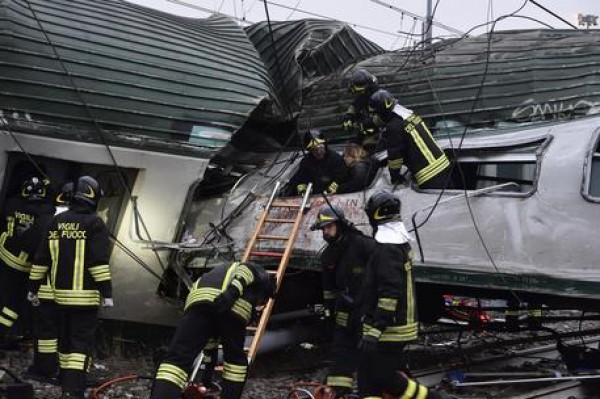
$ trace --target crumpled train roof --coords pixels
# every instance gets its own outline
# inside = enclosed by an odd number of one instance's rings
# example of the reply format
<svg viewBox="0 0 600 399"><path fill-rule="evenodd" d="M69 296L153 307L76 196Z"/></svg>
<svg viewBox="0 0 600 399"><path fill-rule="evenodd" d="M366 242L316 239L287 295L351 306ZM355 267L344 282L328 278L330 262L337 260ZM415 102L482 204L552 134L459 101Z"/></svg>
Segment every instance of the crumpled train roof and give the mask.
<svg viewBox="0 0 600 399"><path fill-rule="evenodd" d="M13 129L44 134L61 134L67 131L70 138L94 140L99 135L91 121L96 120L109 135L111 143L126 143L131 140L137 147L145 144L161 149L186 147L207 150L221 147L229 141L231 134L240 129L254 109L265 99L270 98L270 78L259 55L241 27L225 17L215 16L205 19L192 19L179 17L116 0L0 0L0 110ZM60 61L56 58L54 50L60 55Z"/></svg>

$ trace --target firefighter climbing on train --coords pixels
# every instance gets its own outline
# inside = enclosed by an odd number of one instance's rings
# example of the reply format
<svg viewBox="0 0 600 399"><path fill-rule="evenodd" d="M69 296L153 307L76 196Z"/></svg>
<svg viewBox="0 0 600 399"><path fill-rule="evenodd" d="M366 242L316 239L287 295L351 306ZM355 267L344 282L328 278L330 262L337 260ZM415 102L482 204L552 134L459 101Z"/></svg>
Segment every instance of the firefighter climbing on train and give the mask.
<svg viewBox="0 0 600 399"><path fill-rule="evenodd" d="M86 386L87 374L92 364L92 354L95 348L95 334L98 321L98 310L100 306L113 307L111 272L109 266L109 233L103 221L96 213L99 202L103 195L98 182L89 175L78 178L69 210L55 216L46 233L46 241L37 251L29 278L29 288L28 299L35 305L39 303L40 288L47 280L47 274L51 275L51 283L58 312L58 347L60 374L62 389L62 399L83 399Z"/></svg>
<svg viewBox="0 0 600 399"><path fill-rule="evenodd" d="M378 151L387 150L387 164L392 184L399 184L404 183L404 178L401 172L402 165L406 165L417 185L423 189L448 187L448 176L450 172L450 161L433 137L423 119L412 111L400 105L397 100L390 92L380 89L369 98L369 110L376 126L382 128L381 138L378 147Z"/></svg>
<svg viewBox="0 0 600 399"><path fill-rule="evenodd" d="M375 125L368 110L368 102L371 95L379 89L378 81L376 77L364 69L357 69L352 75L348 86L348 90L353 97L353 101L344 114L342 125L346 131L355 133L356 135L353 141L364 148L371 155L376 148L379 138L379 127Z"/></svg>
<svg viewBox="0 0 600 399"><path fill-rule="evenodd" d="M33 362L25 374L25 377L42 381L50 381L57 376L59 366L58 357L58 311L57 306L54 300L54 294L50 280L50 274L46 273L46 278L38 291L38 295L39 305L33 307L33 329L34 351ZM68 210L73 194L74 186L72 182L68 182L63 185L60 192L55 198L56 214L58 214ZM44 232L48 230L48 226L51 220L50 218L45 226Z"/></svg>
<svg viewBox="0 0 600 399"><path fill-rule="evenodd" d="M311 230L321 230L327 245L321 256L324 301L327 312L335 319L335 324L331 354L333 362L328 374L326 384L333 389L334 398L342 398L351 393L353 385L353 374L356 370L358 358L356 348L360 338L360 316L356 308L357 298L361 288L366 265L376 246L373 239L365 235L353 226L351 222L347 220L342 209L334 205L325 204L319 210Z"/></svg>
<svg viewBox="0 0 600 399"><path fill-rule="evenodd" d="M317 193L322 193L330 188L334 188L341 183L346 181L348 174L348 169L341 155L327 146L327 141L323 133L318 130L309 130L304 135L303 140L303 144L307 152L300 162L299 168L291 178L286 191L286 195L302 195L306 190L309 183L313 183L312 192Z"/></svg>
<svg viewBox="0 0 600 399"><path fill-rule="evenodd" d="M216 267L202 276L194 284L186 300L184 314L172 340L167 354L158 367L150 399L179 399L188 380L195 358L211 339L218 337L223 347L224 361L222 377L223 389L220 399L240 399L247 376L248 365L244 347L246 327L254 317L255 307L264 304L275 295L277 284L274 275L269 274L260 266L235 262L229 265Z"/></svg>
<svg viewBox="0 0 600 399"><path fill-rule="evenodd" d="M406 345L418 338L418 325L415 298L415 289L412 273L412 253L408 235L401 218L401 203L399 198L389 191L383 190L374 193L367 202L365 210L373 230L373 234L377 245L368 264L359 300L362 315L362 337L359 343L358 385L360 397L364 399L379 399L386 393L402 398L421 399L437 399L447 397L442 393L433 391L407 377L405 373L408 369L405 353Z"/></svg>
<svg viewBox="0 0 600 399"><path fill-rule="evenodd" d="M13 325L19 316L22 307L26 302L28 276L31 268L31 260L43 236L45 226L54 215L55 208L49 199L50 195L50 184L48 180L33 176L22 183L19 193L7 200L3 210L2 219L2 231L0 235L0 336L4 335Z"/></svg>

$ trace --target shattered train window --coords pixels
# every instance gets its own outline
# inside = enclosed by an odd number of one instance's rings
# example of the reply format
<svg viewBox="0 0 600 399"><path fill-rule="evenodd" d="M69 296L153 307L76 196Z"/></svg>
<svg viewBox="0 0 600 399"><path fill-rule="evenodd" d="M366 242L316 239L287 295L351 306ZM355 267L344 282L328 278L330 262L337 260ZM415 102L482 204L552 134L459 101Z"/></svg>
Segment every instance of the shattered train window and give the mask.
<svg viewBox="0 0 600 399"><path fill-rule="evenodd" d="M462 151L456 159L457 164L452 173L452 188L459 189L475 190L500 185L504 183L512 183L504 187L498 188L498 192L511 192L525 194L531 193L535 189L538 173L538 167L536 153L539 146L529 146L517 148L501 148L468 150Z"/></svg>
<svg viewBox="0 0 600 399"><path fill-rule="evenodd" d="M600 199L600 138L596 144L595 150L592 155L589 182L588 192L589 196Z"/></svg>

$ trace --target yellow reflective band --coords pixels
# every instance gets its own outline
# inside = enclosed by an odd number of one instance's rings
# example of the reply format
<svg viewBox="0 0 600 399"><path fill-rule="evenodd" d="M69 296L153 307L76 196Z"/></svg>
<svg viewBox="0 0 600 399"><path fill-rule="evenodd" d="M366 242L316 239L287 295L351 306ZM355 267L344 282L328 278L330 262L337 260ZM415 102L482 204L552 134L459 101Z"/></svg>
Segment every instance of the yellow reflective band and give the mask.
<svg viewBox="0 0 600 399"><path fill-rule="evenodd" d="M5 326L9 328L14 324L14 321L6 318L1 315L0 316L0 324Z"/></svg>
<svg viewBox="0 0 600 399"><path fill-rule="evenodd" d="M399 169L403 166L404 162L403 158L400 158L396 159L388 159L387 166L390 169Z"/></svg>
<svg viewBox="0 0 600 399"><path fill-rule="evenodd" d="M224 362L223 369L222 378L229 381L242 383L245 381L247 372L247 365L238 365Z"/></svg>
<svg viewBox="0 0 600 399"><path fill-rule="evenodd" d="M404 392L400 399L413 399L413 396L417 390L417 383L414 381L409 379L408 381L407 379L407 387Z"/></svg>
<svg viewBox="0 0 600 399"><path fill-rule="evenodd" d="M52 239L48 241L48 243L52 262L51 271L52 276L51 277L52 287L55 288L56 280L56 275L58 267L59 249L59 243L58 239Z"/></svg>
<svg viewBox="0 0 600 399"><path fill-rule="evenodd" d="M319 214L318 216L318 220L321 221L330 221L335 219L334 217L322 214Z"/></svg>
<svg viewBox="0 0 600 399"><path fill-rule="evenodd" d="M233 286L237 289L240 295L243 293L243 287L242 283L238 280L234 280L231 284Z"/></svg>
<svg viewBox="0 0 600 399"><path fill-rule="evenodd" d="M237 275L242 279L245 281L246 285L251 285L253 281L254 283L254 275L250 269L245 265L241 264L237 271Z"/></svg>
<svg viewBox="0 0 600 399"><path fill-rule="evenodd" d="M422 169L415 174L415 179L419 185L424 183L434 177L448 167L450 166L450 162L444 153L439 158L435 160L427 166Z"/></svg>
<svg viewBox="0 0 600 399"><path fill-rule="evenodd" d="M323 298L327 300L335 299L337 297L337 293L334 291L329 290L325 290L324 292L323 290Z"/></svg>
<svg viewBox="0 0 600 399"><path fill-rule="evenodd" d="M54 289L55 300L57 304L63 305L82 306L100 306L100 295L98 290L82 290L78 291L66 289Z"/></svg>
<svg viewBox="0 0 600 399"><path fill-rule="evenodd" d="M327 377L326 381L326 385L334 387L346 387L351 388L353 384L353 377L343 376L331 375Z"/></svg>
<svg viewBox="0 0 600 399"><path fill-rule="evenodd" d="M182 389L187 384L188 374L183 370L177 366L167 363L161 363L158 370L156 374L156 380L164 380L174 384L178 387Z"/></svg>
<svg viewBox="0 0 600 399"><path fill-rule="evenodd" d="M348 322L349 314L345 312L337 312L335 316L335 320L336 324L342 327L347 327Z"/></svg>
<svg viewBox="0 0 600 399"><path fill-rule="evenodd" d="M83 288L84 265L85 253L85 241L80 239L79 238L76 242L75 258L73 268L73 275L72 290L82 290Z"/></svg>
<svg viewBox="0 0 600 399"><path fill-rule="evenodd" d="M363 336L372 336L379 339L380 338L382 334L381 330L378 329L367 324L363 324Z"/></svg>
<svg viewBox="0 0 600 399"><path fill-rule="evenodd" d="M111 280L111 274L109 265L99 265L97 266L91 267L88 269L93 278L96 282L107 281Z"/></svg>
<svg viewBox="0 0 600 399"><path fill-rule="evenodd" d="M223 293L233 279L236 274L237 269L240 264L238 263L240 262L233 262L229 267L224 278L222 283L221 290Z"/></svg>
<svg viewBox="0 0 600 399"><path fill-rule="evenodd" d="M406 325L400 326L395 326L387 327L381 334L379 340L382 342L403 342L416 340L418 336L418 323L414 322Z"/></svg>
<svg viewBox="0 0 600 399"><path fill-rule="evenodd" d="M72 353L68 354L64 354L61 363L61 368L64 369L76 370L81 371L85 371L85 364L87 356L85 354L77 353Z"/></svg>
<svg viewBox="0 0 600 399"><path fill-rule="evenodd" d="M417 130L416 130L414 125L410 124L405 129L411 136L415 144L429 165L435 161L435 157Z"/></svg>
<svg viewBox="0 0 600 399"><path fill-rule="evenodd" d="M197 302L213 302L216 297L222 293L219 289L210 287L201 287L197 288L193 288L188 295L185 302L184 311L191 305Z"/></svg>
<svg viewBox="0 0 600 399"><path fill-rule="evenodd" d="M377 302L377 307L380 309L387 310L385 311L391 312L395 311L398 304L398 300L397 299L387 298L380 298Z"/></svg>
<svg viewBox="0 0 600 399"><path fill-rule="evenodd" d="M53 339L45 340L39 339L41 340L37 340L37 344L38 352L41 353L56 353L58 346L58 341L57 339Z"/></svg>
<svg viewBox="0 0 600 399"><path fill-rule="evenodd" d="M33 281L37 281L43 279L50 267L41 265L37 265L33 264L30 271L29 279Z"/></svg>
<svg viewBox="0 0 600 399"><path fill-rule="evenodd" d="M0 246L0 259L8 266L18 271L28 273L30 272L31 264L27 260L27 254L22 253L18 256L16 256L7 250L4 246Z"/></svg>
<svg viewBox="0 0 600 399"><path fill-rule="evenodd" d="M363 399L382 399L382 397L380 396L369 396L362 398Z"/></svg>
<svg viewBox="0 0 600 399"><path fill-rule="evenodd" d="M407 324L416 323L416 306L414 292L414 286L412 274L412 263L409 259L409 261L405 262L404 267L406 271L406 281L407 287L406 291L407 311L406 309L407 315Z"/></svg>
<svg viewBox="0 0 600 399"><path fill-rule="evenodd" d="M243 320L247 322L250 320L252 313L252 308L253 308L251 304L242 298L240 298L233 304L232 311L236 314L240 316Z"/></svg>
<svg viewBox="0 0 600 399"><path fill-rule="evenodd" d="M5 307L2 309L2 313L7 316L11 318L16 320L18 317L18 313L7 307Z"/></svg>

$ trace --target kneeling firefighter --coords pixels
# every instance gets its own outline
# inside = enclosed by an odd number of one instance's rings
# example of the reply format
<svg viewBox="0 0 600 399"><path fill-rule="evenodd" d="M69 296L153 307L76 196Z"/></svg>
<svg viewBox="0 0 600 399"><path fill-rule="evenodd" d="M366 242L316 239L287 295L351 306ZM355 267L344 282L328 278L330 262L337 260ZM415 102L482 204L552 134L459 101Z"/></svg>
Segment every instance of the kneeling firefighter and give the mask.
<svg viewBox="0 0 600 399"><path fill-rule="evenodd" d="M217 267L205 274L195 282L186 300L183 318L172 340L167 354L158 368L150 399L178 399L187 382L195 358L211 339L220 339L224 351L223 388L220 399L239 399L242 394L248 367L244 346L246 327L253 318L254 308L267 302L269 298L275 295L277 284L275 276L269 274L260 266L235 262L230 265Z"/></svg>

